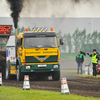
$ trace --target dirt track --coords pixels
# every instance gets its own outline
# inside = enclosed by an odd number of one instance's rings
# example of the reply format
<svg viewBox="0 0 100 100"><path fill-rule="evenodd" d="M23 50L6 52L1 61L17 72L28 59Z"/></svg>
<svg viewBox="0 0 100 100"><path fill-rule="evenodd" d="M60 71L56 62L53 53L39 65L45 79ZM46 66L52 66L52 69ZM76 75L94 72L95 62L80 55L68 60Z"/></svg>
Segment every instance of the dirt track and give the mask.
<svg viewBox="0 0 100 100"><path fill-rule="evenodd" d="M80 78L76 79L68 80L68 83L70 91L71 94L75 94L85 96L87 96L100 97L100 79L84 78ZM30 83L31 89L44 90L55 91L60 92L61 90L61 85L60 81L40 81L36 80L38 81L34 80L36 81L30 81ZM3 85L6 86L14 87L23 88L23 81L19 81L19 82L15 80L3 80Z"/></svg>
<svg viewBox="0 0 100 100"><path fill-rule="evenodd" d="M64 77L66 77L68 80L68 84L70 91L71 94L75 94L85 96L87 96L100 97L100 79L86 78L81 78L74 76L76 75L76 71L69 71L72 69L77 69L77 66L74 60L61 60L61 78ZM38 80L33 80L35 81L30 81L31 90L32 89L43 90L56 91L60 92L61 90L61 82L59 81L54 81L48 80L50 81ZM19 81L19 82L15 80L5 80L4 78L3 82L3 86L7 86L14 87L23 88L23 81ZM87 61L83 64L86 64L90 61ZM65 70L65 69L69 69L70 70Z"/></svg>

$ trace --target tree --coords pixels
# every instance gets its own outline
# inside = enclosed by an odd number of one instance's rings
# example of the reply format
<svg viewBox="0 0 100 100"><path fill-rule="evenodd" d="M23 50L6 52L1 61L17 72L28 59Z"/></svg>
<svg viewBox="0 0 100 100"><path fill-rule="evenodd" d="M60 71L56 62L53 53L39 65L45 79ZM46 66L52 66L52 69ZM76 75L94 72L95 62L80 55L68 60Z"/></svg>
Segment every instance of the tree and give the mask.
<svg viewBox="0 0 100 100"><path fill-rule="evenodd" d="M28 27L28 31L31 31L31 29L32 28Z"/></svg>
<svg viewBox="0 0 100 100"><path fill-rule="evenodd" d="M21 32L25 31L25 27L24 26L20 29L20 33Z"/></svg>
<svg viewBox="0 0 100 100"><path fill-rule="evenodd" d="M72 46L71 41L71 36L69 32L68 34L64 34L63 38L64 40L64 45L66 45L62 48L66 50L66 46L68 46L69 50L69 53L71 53Z"/></svg>
<svg viewBox="0 0 100 100"><path fill-rule="evenodd" d="M85 51L85 49L84 45L86 41L86 29L83 29L81 33L80 34L80 42L81 50Z"/></svg>
<svg viewBox="0 0 100 100"><path fill-rule="evenodd" d="M77 53L79 51L80 47L80 33L81 33L78 28L74 31L74 32L72 36L73 40L73 44L75 47L75 53Z"/></svg>
<svg viewBox="0 0 100 100"><path fill-rule="evenodd" d="M20 32L20 27L18 25L17 30L17 34L21 33Z"/></svg>
<svg viewBox="0 0 100 100"><path fill-rule="evenodd" d="M67 44L69 48L69 53L71 53L72 49L71 37L70 32L67 37Z"/></svg>
<svg viewBox="0 0 100 100"><path fill-rule="evenodd" d="M100 32L99 32L97 37L99 38L97 38L98 44L98 50L100 53Z"/></svg>
<svg viewBox="0 0 100 100"><path fill-rule="evenodd" d="M58 35L58 38L61 38L62 37L61 33L62 33L60 29L57 35Z"/></svg>
<svg viewBox="0 0 100 100"><path fill-rule="evenodd" d="M93 48L90 48L91 40L91 34L89 33L86 37L86 45L85 49L86 47L86 52L90 52L92 50L89 50Z"/></svg>
<svg viewBox="0 0 100 100"><path fill-rule="evenodd" d="M91 36L92 48L93 49L97 49L97 38L98 34L97 30L93 32Z"/></svg>

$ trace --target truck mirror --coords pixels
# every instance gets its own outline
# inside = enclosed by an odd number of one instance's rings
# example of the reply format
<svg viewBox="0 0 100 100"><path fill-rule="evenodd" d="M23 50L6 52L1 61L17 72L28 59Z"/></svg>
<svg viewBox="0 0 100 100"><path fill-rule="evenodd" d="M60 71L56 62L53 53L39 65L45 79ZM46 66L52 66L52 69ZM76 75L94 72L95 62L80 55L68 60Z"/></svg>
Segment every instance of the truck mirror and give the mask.
<svg viewBox="0 0 100 100"><path fill-rule="evenodd" d="M17 46L18 46L22 45L20 43L20 38L19 40L18 38L16 42Z"/></svg>
<svg viewBox="0 0 100 100"><path fill-rule="evenodd" d="M60 45L61 45L65 44L63 43L63 39L60 39Z"/></svg>

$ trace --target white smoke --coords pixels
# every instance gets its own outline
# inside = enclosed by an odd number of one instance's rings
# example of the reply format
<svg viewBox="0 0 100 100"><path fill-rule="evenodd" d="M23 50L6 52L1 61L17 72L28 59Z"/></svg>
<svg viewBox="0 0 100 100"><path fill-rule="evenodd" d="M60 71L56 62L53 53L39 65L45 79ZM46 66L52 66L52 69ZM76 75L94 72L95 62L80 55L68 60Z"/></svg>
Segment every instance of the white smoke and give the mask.
<svg viewBox="0 0 100 100"><path fill-rule="evenodd" d="M20 15L22 17L52 17L50 16L59 17L100 17L100 0L25 0L23 10ZM10 17L10 13L9 4L8 6L6 0L0 0L1 1L0 6L0 17Z"/></svg>

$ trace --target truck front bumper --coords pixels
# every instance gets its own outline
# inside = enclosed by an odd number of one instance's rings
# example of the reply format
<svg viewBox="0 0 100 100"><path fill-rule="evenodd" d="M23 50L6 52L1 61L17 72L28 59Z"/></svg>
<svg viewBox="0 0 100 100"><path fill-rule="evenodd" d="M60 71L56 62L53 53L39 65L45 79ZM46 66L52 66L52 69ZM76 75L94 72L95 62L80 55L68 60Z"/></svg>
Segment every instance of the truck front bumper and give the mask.
<svg viewBox="0 0 100 100"><path fill-rule="evenodd" d="M47 72L56 71L60 71L60 64L41 64L37 65L22 65L21 68L21 72Z"/></svg>

